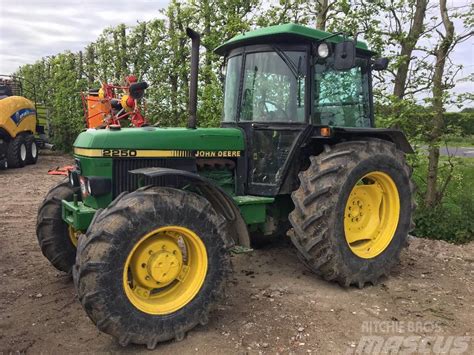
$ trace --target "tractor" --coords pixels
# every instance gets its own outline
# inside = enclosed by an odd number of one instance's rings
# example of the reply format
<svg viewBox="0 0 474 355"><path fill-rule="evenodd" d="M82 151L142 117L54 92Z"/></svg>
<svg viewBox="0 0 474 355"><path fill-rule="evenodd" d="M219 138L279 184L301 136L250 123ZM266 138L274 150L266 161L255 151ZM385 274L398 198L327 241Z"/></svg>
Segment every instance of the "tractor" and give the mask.
<svg viewBox="0 0 474 355"><path fill-rule="evenodd" d="M74 144L75 169L70 172L67 180L51 189L39 209L36 233L43 253L56 269L72 274L78 298L92 321L100 330L113 336L124 346L130 343L144 344L152 350L158 343L173 339L180 340L194 327L208 322L210 309L219 301L231 270L230 252L251 250L252 240L278 235L288 235L303 263L323 279L336 282L345 287L372 284L387 276L397 263L411 227L414 207L411 171L404 158L413 149L400 130L374 128L372 72L387 68L387 58L377 58L364 42L352 39L344 34L333 34L290 23L253 30L236 36L214 50L224 58L225 69L223 114L221 128L197 128L197 95L200 34L187 28L192 43L189 95L189 118L185 128L154 127L124 128L115 125L105 129L89 129L78 136Z"/></svg>

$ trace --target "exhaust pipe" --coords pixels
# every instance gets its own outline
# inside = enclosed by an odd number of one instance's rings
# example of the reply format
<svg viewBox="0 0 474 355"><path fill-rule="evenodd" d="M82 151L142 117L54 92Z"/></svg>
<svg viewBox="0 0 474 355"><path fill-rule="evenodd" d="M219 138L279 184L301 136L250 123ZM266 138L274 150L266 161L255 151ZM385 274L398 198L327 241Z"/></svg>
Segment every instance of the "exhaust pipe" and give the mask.
<svg viewBox="0 0 474 355"><path fill-rule="evenodd" d="M191 70L190 74L189 97L189 116L187 124L187 128L192 129L196 129L197 121L197 94L198 76L199 56L200 38L200 34L190 28L186 28L186 32L187 36L191 38L192 42L191 57Z"/></svg>

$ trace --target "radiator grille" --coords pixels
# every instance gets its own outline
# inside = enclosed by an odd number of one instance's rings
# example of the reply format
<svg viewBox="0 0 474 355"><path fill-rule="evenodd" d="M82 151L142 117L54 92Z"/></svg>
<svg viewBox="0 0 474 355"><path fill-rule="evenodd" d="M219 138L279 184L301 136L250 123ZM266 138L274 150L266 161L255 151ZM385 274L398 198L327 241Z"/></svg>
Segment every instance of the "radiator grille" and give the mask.
<svg viewBox="0 0 474 355"><path fill-rule="evenodd" d="M172 167L175 159L165 159L155 158L151 159L133 158L121 159L113 159L113 196L115 197L119 194L125 191L132 191L137 189L139 177L133 174L129 174L130 170L149 167Z"/></svg>

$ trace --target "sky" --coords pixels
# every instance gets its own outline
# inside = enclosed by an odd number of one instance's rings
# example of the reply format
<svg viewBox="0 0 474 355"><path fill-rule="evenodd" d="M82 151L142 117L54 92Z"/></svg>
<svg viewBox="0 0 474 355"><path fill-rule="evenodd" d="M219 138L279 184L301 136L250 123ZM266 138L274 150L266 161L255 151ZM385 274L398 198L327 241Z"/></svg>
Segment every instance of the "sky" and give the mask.
<svg viewBox="0 0 474 355"><path fill-rule="evenodd" d="M12 74L21 64L32 63L44 56L52 55L66 50L77 51L82 49L89 43L95 40L105 28L123 23L133 25L140 21L146 21L160 16L159 10L167 6L169 0L117 0L113 1L103 0L0 0L0 74Z"/></svg>
<svg viewBox="0 0 474 355"><path fill-rule="evenodd" d="M146 21L160 16L159 10L167 6L169 0L60 0L0 0L0 74L11 74L21 65L34 62L42 57L56 54L65 50L78 51L97 38L100 33L107 27L122 23L133 25L140 21ZM458 78L463 78L474 72L474 40L469 40L457 46L452 56L453 61L464 66L463 70L459 73ZM459 92L474 91L472 82L459 82L454 91ZM471 0L448 0L448 7L467 5Z"/></svg>

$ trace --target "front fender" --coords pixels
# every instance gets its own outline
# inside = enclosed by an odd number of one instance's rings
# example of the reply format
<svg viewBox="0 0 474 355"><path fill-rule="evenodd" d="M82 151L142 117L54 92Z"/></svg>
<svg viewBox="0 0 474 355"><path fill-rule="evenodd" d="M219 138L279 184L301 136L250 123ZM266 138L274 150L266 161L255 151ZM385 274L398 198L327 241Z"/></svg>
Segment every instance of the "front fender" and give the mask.
<svg viewBox="0 0 474 355"><path fill-rule="evenodd" d="M202 196L208 200L216 211L224 217L228 223L229 232L234 236L232 241L227 241L228 247L231 247L236 244L250 249L250 239L246 224L241 215L239 209L231 197L219 186L212 181L197 174L187 171L167 168L151 167L132 170L128 172L140 177L152 179L162 177L177 177L188 182L199 190Z"/></svg>

